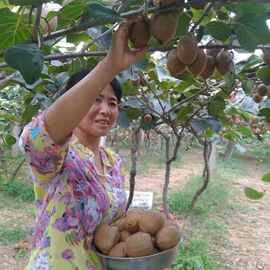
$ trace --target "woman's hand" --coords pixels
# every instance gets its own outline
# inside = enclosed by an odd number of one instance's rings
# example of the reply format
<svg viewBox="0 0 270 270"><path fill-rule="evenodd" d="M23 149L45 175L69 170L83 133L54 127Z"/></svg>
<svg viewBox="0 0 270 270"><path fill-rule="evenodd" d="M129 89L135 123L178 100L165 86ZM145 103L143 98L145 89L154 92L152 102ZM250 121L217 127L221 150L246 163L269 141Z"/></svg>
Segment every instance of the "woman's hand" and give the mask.
<svg viewBox="0 0 270 270"><path fill-rule="evenodd" d="M116 32L113 34L112 43L111 49L106 57L109 62L112 66L117 72L118 73L127 68L131 65L135 63L139 60L142 59L145 54L146 50L146 48L134 49L130 49L128 46L128 33L131 22L122 22Z"/></svg>

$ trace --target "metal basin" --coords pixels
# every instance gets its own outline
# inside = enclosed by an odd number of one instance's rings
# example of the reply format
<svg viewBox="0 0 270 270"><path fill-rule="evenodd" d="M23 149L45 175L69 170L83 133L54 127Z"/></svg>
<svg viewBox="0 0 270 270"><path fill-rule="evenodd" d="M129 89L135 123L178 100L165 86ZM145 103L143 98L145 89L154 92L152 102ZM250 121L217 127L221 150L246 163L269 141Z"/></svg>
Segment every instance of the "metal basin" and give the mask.
<svg viewBox="0 0 270 270"><path fill-rule="evenodd" d="M178 249L179 245L171 249L163 251L159 253L152 255L142 257L130 258L129 257L125 258L120 258L107 256L102 254L97 251L96 252L102 263L104 270L162 270L171 266L176 257L178 253Z"/></svg>

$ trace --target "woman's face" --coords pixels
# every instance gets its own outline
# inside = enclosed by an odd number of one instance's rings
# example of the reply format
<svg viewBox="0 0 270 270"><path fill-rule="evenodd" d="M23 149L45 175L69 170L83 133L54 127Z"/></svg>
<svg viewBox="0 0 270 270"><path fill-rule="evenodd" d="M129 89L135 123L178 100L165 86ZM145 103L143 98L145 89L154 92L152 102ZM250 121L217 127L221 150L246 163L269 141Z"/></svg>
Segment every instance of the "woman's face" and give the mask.
<svg viewBox="0 0 270 270"><path fill-rule="evenodd" d="M87 114L81 121L79 124L79 128L85 133L89 136L98 137L105 136L115 123L118 117L119 111L118 105L118 101L112 89L111 85L108 85L101 93L96 99L95 103L91 107Z"/></svg>

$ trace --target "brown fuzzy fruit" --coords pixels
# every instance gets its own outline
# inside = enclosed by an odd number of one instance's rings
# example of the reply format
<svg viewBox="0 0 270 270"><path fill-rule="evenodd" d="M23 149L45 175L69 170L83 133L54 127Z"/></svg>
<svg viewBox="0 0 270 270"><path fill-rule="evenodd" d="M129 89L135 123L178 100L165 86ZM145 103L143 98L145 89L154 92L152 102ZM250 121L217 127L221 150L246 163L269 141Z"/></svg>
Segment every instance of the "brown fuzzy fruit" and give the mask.
<svg viewBox="0 0 270 270"><path fill-rule="evenodd" d="M141 214L139 211L133 210L131 210L127 212L125 222L125 230L131 233L136 233L139 229L139 221Z"/></svg>
<svg viewBox="0 0 270 270"><path fill-rule="evenodd" d="M185 69L186 69L186 65L181 62L178 58L177 56L176 49L172 49L169 53L167 59L167 68L170 74L171 75L175 77L184 73Z"/></svg>
<svg viewBox="0 0 270 270"><path fill-rule="evenodd" d="M185 64L188 65L192 64L196 59L198 54L198 50L197 41L195 37L191 35L187 35L183 37L182 37L179 42L178 44L177 51L177 56L180 61Z"/></svg>
<svg viewBox="0 0 270 270"><path fill-rule="evenodd" d="M224 75L232 71L233 67L233 60L232 56L230 52L225 50L221 50L218 54L216 58L216 67L219 72L223 75Z"/></svg>
<svg viewBox="0 0 270 270"><path fill-rule="evenodd" d="M196 59L192 64L188 66L188 68L193 75L196 76L201 74L204 70L207 64L207 59L206 55L202 49L200 49L199 48L197 57Z"/></svg>
<svg viewBox="0 0 270 270"><path fill-rule="evenodd" d="M209 78L214 72L215 68L215 61L214 57L207 55L206 64L205 69L201 72L200 76L205 79Z"/></svg>
<svg viewBox="0 0 270 270"><path fill-rule="evenodd" d="M127 246L127 255L130 257L136 257L145 256L153 254L154 249L152 241L150 234L149 234L142 232L138 232L134 234L127 238L126 242Z"/></svg>
<svg viewBox="0 0 270 270"><path fill-rule="evenodd" d="M258 94L254 94L252 97L253 99L256 103L260 103L262 101L263 97Z"/></svg>
<svg viewBox="0 0 270 270"><path fill-rule="evenodd" d="M263 97L267 95L268 91L268 89L266 85L264 84L260 84L257 88L257 93L261 96Z"/></svg>
<svg viewBox="0 0 270 270"><path fill-rule="evenodd" d="M94 242L96 246L102 253L107 254L111 249L119 240L120 236L118 228L114 226L110 226L107 224L103 224L101 225L100 225L95 233L94 238Z"/></svg>
<svg viewBox="0 0 270 270"><path fill-rule="evenodd" d="M165 223L165 219L163 215L159 212L155 211L150 211L146 212L142 215L140 220L139 221L139 225L140 231L148 233L152 235L154 235L163 227Z"/></svg>
<svg viewBox="0 0 270 270"><path fill-rule="evenodd" d="M270 65L270 49L268 48L264 48L263 51L263 59L265 64Z"/></svg>
<svg viewBox="0 0 270 270"><path fill-rule="evenodd" d="M156 244L160 250L164 250L169 249L176 246L180 240L180 233L177 227L175 226L169 226L171 225L163 227L157 234L156 237Z"/></svg>
<svg viewBox="0 0 270 270"><path fill-rule="evenodd" d="M113 226L116 226L118 228L120 232L124 230L125 230L126 224L125 226L126 222L126 221L125 217L122 217L120 218L113 223Z"/></svg>
<svg viewBox="0 0 270 270"><path fill-rule="evenodd" d="M148 113L149 114L145 114L143 117L143 122L147 124L150 124L153 120L153 119L152 115Z"/></svg>
<svg viewBox="0 0 270 270"><path fill-rule="evenodd" d="M166 44L167 43L175 36L177 28L178 23L179 13L177 12L165 12L167 13L154 14L150 19L150 31L154 38L162 44Z"/></svg>
<svg viewBox="0 0 270 270"><path fill-rule="evenodd" d="M210 56L214 56L212 57L216 58L218 54L221 50L220 48L207 48L206 50L206 54ZM223 45L223 43L219 41L215 41L213 42L214 41L208 43L208 45L212 46L219 45Z"/></svg>
<svg viewBox="0 0 270 270"><path fill-rule="evenodd" d="M127 253L126 254L127 248L126 242L120 242L114 246L110 251L108 255L112 257L126 257Z"/></svg>
<svg viewBox="0 0 270 270"><path fill-rule="evenodd" d="M150 39L150 27L148 21L144 18L140 18L139 20L132 23L129 29L129 38L135 48L143 48L147 46Z"/></svg>
<svg viewBox="0 0 270 270"><path fill-rule="evenodd" d="M120 234L120 241L126 241L126 240L130 235L131 234L127 231L121 231Z"/></svg>

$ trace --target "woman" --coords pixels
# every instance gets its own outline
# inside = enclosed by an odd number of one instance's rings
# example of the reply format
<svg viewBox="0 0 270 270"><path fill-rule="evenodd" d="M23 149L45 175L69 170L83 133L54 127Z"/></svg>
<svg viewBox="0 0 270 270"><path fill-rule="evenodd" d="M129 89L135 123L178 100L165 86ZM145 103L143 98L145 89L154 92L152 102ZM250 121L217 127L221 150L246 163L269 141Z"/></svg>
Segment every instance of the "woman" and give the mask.
<svg viewBox="0 0 270 270"><path fill-rule="evenodd" d="M122 23L113 37L111 49L107 55L90 73L72 77L67 87L73 86L53 104L25 127L21 137L22 145L30 166L34 182L34 188L38 210L33 238L33 249L26 270L84 270L103 269L95 253L92 249L92 236L95 229L101 223L110 223L122 215L125 208L125 196L123 178L121 171L121 161L118 156L100 146L100 137L106 135L117 119L118 115L118 106L121 96L121 91L114 77L120 72L143 57L145 49L131 51L128 47L128 23Z"/></svg>

